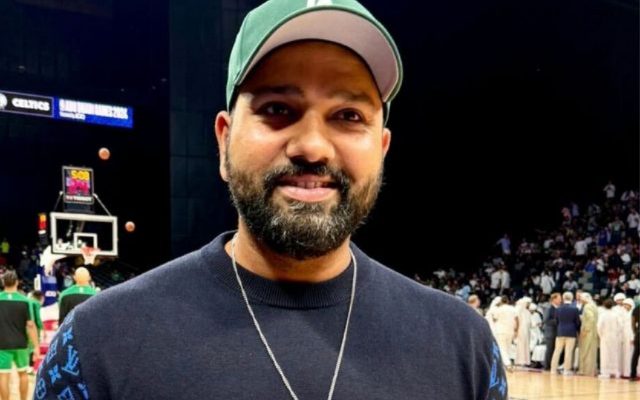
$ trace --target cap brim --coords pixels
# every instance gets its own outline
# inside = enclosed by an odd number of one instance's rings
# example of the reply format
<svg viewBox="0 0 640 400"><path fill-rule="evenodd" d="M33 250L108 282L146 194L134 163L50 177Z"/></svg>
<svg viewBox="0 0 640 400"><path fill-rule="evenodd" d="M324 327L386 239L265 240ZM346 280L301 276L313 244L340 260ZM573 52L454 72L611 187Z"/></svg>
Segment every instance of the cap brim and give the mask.
<svg viewBox="0 0 640 400"><path fill-rule="evenodd" d="M379 89L382 101L386 103L393 99L399 88L402 77L402 68L398 50L388 34L380 24L361 15L346 9L324 8L312 8L301 13L295 14L276 25L257 49L250 62L236 79L236 85L242 82L259 61L271 51L287 43L302 40L322 40L336 43L351 49L363 59L369 67Z"/></svg>

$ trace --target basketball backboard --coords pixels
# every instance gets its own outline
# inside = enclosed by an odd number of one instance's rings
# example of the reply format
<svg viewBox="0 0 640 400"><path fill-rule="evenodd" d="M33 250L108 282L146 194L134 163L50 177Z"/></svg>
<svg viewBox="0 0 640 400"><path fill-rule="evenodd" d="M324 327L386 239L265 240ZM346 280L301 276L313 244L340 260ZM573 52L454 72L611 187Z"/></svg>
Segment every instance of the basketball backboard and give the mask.
<svg viewBox="0 0 640 400"><path fill-rule="evenodd" d="M100 249L97 253L98 256L118 256L118 242L117 217L113 216L95 215L89 214L50 212L51 236L51 241L52 253L56 254L77 255L81 255L83 246L87 246Z"/></svg>

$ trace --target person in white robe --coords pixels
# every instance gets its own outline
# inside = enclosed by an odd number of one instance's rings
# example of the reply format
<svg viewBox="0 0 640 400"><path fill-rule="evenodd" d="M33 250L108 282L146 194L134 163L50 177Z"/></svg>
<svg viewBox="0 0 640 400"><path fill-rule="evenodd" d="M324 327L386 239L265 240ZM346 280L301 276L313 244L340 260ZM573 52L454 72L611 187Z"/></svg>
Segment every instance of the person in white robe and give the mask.
<svg viewBox="0 0 640 400"><path fill-rule="evenodd" d="M529 305L529 310L531 313L530 338L531 359L532 363L541 367L543 365L545 358L546 347L544 344L544 337L542 329L542 324L543 320L542 315L538 310L538 306L533 303Z"/></svg>
<svg viewBox="0 0 640 400"><path fill-rule="evenodd" d="M625 310L622 320L622 337L623 341L622 345L621 364L621 375L626 378L630 377L631 371L631 362L633 351L634 334L631 323L631 313L635 305L633 299L628 298L623 301L622 306Z"/></svg>
<svg viewBox="0 0 640 400"><path fill-rule="evenodd" d="M494 313L498 305L502 300L502 296L497 296L491 301L490 305L485 314L485 319L487 320L494 337L496 337L494 315Z"/></svg>
<svg viewBox="0 0 640 400"><path fill-rule="evenodd" d="M528 308L531 303L531 298L525 296L516 302L516 309L518 317L518 329L515 341L516 341L516 346L515 365L520 366L527 366L531 363L530 356L530 336L531 314Z"/></svg>
<svg viewBox="0 0 640 400"><path fill-rule="evenodd" d="M494 323L494 334L501 353L502 359L504 364L507 369L511 370L512 368L510 352L510 348L518 330L518 315L515 307L509 304L509 300L507 296L503 296L501 301L496 307L492 314L492 316Z"/></svg>
<svg viewBox="0 0 640 400"><path fill-rule="evenodd" d="M618 357L619 366L618 368L620 372L621 376L625 376L624 374L625 370L630 373L630 368L625 368L624 359L624 355L626 334L626 324L631 322L626 320L627 314L626 308L622 305L626 297L623 293L618 293L613 297L615 304L613 310L619 320L620 328L618 332L618 338L619 342L618 345L619 359Z"/></svg>
<svg viewBox="0 0 640 400"><path fill-rule="evenodd" d="M604 378L608 378L612 377L619 378L621 374L620 367L620 335L622 331L621 321L617 313L613 308L614 303L610 298L604 301L604 309L598 315L597 331L600 338L600 377Z"/></svg>
<svg viewBox="0 0 640 400"><path fill-rule="evenodd" d="M536 346L543 342L542 321L542 316L538 310L538 306L532 302L528 308L531 314L530 335L530 347L532 350Z"/></svg>

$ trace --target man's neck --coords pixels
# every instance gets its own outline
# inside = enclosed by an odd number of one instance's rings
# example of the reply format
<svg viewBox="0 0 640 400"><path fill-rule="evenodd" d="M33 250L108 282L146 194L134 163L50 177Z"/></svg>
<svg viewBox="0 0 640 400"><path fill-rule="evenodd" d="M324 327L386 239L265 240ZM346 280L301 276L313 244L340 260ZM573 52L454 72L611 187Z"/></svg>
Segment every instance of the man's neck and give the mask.
<svg viewBox="0 0 640 400"><path fill-rule="evenodd" d="M276 253L255 238L242 223L240 223L235 245L235 258L237 263L252 272L264 278L277 281L304 282L315 283L329 280L341 274L350 265L349 238L336 249L324 255L312 259L299 260ZM232 257L232 240L225 244L225 251Z"/></svg>
<svg viewBox="0 0 640 400"><path fill-rule="evenodd" d="M16 293L18 292L17 287L13 287L11 288L9 287L5 287L4 292L9 293Z"/></svg>

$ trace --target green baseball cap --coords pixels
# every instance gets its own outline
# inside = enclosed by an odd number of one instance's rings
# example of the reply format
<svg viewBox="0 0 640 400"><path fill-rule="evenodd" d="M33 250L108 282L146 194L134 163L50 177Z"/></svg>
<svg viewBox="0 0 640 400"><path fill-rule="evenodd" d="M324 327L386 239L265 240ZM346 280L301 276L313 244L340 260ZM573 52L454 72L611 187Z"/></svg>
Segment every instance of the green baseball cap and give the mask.
<svg viewBox="0 0 640 400"><path fill-rule="evenodd" d="M375 19L370 12L355 0L269 0L249 13L245 18L237 35L230 55L226 93L227 108L230 109L238 88L258 62L273 50L287 43L302 40L322 40L339 44L352 50L366 62L376 82L382 101L385 106L385 120L388 116L390 103L400 89L403 74L401 58L396 45L391 36L381 23Z"/></svg>

